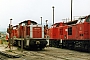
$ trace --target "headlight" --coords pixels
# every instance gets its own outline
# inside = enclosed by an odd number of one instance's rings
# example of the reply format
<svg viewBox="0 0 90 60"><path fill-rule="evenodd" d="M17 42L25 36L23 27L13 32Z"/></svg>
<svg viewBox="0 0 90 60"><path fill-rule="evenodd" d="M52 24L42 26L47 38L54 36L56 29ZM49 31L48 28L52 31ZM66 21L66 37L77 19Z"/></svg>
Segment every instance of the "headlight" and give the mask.
<svg viewBox="0 0 90 60"><path fill-rule="evenodd" d="M36 44L40 44L40 41L36 41Z"/></svg>

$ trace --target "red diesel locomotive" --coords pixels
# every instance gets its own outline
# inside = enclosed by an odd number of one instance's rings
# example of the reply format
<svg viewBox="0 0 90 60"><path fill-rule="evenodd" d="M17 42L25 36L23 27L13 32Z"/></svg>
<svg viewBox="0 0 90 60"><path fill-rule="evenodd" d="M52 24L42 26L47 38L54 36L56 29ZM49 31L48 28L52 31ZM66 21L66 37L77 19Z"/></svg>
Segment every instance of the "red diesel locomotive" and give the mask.
<svg viewBox="0 0 90 60"><path fill-rule="evenodd" d="M13 44L14 45L21 47L21 43L22 45L21 41L23 40L23 48L34 49L40 49L41 50L45 48L47 44L47 43L45 36L44 32L45 33L44 31L44 27L42 25L38 25L37 22L29 20L25 21L22 22L18 24L20 25L13 26L12 32L11 33L11 37L13 40L14 41Z"/></svg>
<svg viewBox="0 0 90 60"><path fill-rule="evenodd" d="M59 47L73 49L75 49L83 51L89 51L90 53L90 15L87 16L83 17L82 17L77 20L72 21L65 23L64 22L56 23L53 25L52 26L52 27L47 30L47 35L48 35L50 40L49 43L50 46Z"/></svg>

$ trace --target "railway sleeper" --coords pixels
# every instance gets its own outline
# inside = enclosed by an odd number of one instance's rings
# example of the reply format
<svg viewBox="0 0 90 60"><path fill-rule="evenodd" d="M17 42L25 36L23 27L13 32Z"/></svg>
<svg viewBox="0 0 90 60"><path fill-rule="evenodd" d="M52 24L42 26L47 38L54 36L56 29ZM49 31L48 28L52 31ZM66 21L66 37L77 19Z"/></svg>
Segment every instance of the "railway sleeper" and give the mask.
<svg viewBox="0 0 90 60"><path fill-rule="evenodd" d="M0 50L0 54L9 58L20 58L22 56L20 55L14 55L1 51Z"/></svg>

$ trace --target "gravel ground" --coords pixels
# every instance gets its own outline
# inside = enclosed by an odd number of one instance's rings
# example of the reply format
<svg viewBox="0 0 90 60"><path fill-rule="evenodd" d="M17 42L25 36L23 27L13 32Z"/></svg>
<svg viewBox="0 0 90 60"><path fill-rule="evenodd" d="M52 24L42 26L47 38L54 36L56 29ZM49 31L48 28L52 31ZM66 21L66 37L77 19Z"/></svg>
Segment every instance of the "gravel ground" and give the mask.
<svg viewBox="0 0 90 60"><path fill-rule="evenodd" d="M8 58L2 55L0 55L0 60L8 60Z"/></svg>
<svg viewBox="0 0 90 60"><path fill-rule="evenodd" d="M90 53L81 52L75 51L64 49L56 48L52 47L48 47L48 48L43 49L45 50L39 51L25 51L22 53L26 56L22 56L21 58L12 58L14 59L10 58L7 60L90 60Z"/></svg>

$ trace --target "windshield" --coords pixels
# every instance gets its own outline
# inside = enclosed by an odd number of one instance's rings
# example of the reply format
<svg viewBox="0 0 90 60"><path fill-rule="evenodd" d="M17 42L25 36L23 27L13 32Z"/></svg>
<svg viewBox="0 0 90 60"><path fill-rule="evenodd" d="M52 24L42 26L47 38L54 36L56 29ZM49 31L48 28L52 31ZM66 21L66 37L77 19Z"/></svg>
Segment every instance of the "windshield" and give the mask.
<svg viewBox="0 0 90 60"><path fill-rule="evenodd" d="M86 20L86 22L90 22L90 15Z"/></svg>

